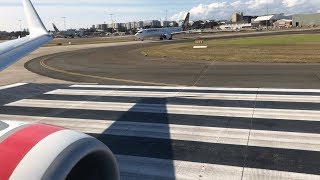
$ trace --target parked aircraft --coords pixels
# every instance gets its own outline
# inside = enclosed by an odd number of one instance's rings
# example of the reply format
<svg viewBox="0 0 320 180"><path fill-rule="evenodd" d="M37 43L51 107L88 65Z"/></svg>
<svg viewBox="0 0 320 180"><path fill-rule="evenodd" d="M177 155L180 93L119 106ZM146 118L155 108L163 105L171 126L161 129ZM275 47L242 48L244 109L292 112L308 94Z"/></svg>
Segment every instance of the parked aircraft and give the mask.
<svg viewBox="0 0 320 180"><path fill-rule="evenodd" d="M173 35L184 33L186 33L188 29L188 26L190 14L189 12L186 17L182 26L180 27L159 28L155 28L145 29L138 31L135 35L137 38L143 41L146 38L155 37L159 37L161 41L162 40L166 39L168 40L172 40Z"/></svg>
<svg viewBox="0 0 320 180"><path fill-rule="evenodd" d="M68 38L81 37L83 36L83 32L75 30L76 29L69 29L65 31L60 31L53 22L52 24L54 29L54 34L53 32L54 37L63 38Z"/></svg>

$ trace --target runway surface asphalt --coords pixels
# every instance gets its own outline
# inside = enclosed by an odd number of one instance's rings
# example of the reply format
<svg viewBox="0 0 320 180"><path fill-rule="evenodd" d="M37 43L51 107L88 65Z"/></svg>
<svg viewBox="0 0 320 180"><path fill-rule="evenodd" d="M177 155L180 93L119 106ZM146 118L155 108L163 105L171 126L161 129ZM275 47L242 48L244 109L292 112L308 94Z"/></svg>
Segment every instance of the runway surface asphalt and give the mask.
<svg viewBox="0 0 320 180"><path fill-rule="evenodd" d="M114 152L118 161L122 179L202 179L296 179L320 179L320 110L320 64L285 64L215 63L204 61L181 61L146 57L139 54L139 48L151 45L140 43L134 45L114 46L69 52L62 52L37 58L26 63L25 67L34 72L49 77L73 82L75 84L19 83L0 87L0 119L45 123L61 126L86 133L98 138Z"/></svg>
<svg viewBox="0 0 320 180"><path fill-rule="evenodd" d="M223 63L204 61L194 61L174 60L162 58L154 58L146 57L141 54L139 49L146 46L150 46L149 42L148 44L138 44L123 46L117 46L105 48L92 49L63 53L38 58L26 63L25 67L33 72L49 77L68 81L86 83L113 84L150 85L189 86L204 86L235 87L264 87L287 88L320 88L320 64L265 64L243 63Z"/></svg>
<svg viewBox="0 0 320 180"><path fill-rule="evenodd" d="M282 89L260 88L222 88L150 86L92 85L30 84L21 83L0 87L0 119L51 124L87 133L97 138L107 145L116 155L120 170L122 179L253 179L320 179L319 163L320 159L320 119L320 89Z"/></svg>

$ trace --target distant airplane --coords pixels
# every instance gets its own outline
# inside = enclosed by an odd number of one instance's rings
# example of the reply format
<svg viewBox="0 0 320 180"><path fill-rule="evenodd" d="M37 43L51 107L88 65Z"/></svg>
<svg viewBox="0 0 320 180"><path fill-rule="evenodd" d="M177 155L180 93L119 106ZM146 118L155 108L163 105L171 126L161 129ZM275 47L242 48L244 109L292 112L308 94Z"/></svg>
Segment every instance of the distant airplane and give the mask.
<svg viewBox="0 0 320 180"><path fill-rule="evenodd" d="M184 33L188 30L188 26L190 15L190 13L188 13L186 17L182 26L180 27L159 28L155 28L145 29L138 31L135 35L137 38L143 41L146 38L155 37L159 37L161 41L162 40L166 39L168 40L172 40L172 36L178 34Z"/></svg>
<svg viewBox="0 0 320 180"><path fill-rule="evenodd" d="M53 22L52 24L54 29L54 34L53 32L54 37L63 38L73 38L77 36L79 37L83 37L82 36L80 32L73 29L69 29L65 31L60 31Z"/></svg>
<svg viewBox="0 0 320 180"><path fill-rule="evenodd" d="M24 122L8 121L0 121L0 180L15 179L15 180L26 179L95 179L118 180L120 179L118 166L115 157L108 147L98 140L88 135L81 133L54 126L41 124L28 124ZM4 69L38 48L52 39L52 36L48 33L30 0L22 0L28 24L30 35L22 38L2 43L0 43L0 70Z"/></svg>

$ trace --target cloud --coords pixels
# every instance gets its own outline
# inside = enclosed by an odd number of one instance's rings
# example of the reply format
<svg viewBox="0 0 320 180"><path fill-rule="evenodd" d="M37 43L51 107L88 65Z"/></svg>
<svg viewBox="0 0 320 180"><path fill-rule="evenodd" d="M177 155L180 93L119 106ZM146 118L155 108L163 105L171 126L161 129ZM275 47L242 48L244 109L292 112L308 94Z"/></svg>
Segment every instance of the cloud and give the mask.
<svg viewBox="0 0 320 180"><path fill-rule="evenodd" d="M200 4L192 8L188 11L182 11L177 13L173 15L170 19L175 20L179 20L184 19L187 12L191 12L191 20L201 20L214 19L227 20L231 19L231 14L235 12L243 12L247 15L263 15L269 13L284 13L288 14L307 13L311 13L320 12L320 0L238 0L228 1L227 0L223 1L215 2L207 4Z"/></svg>
<svg viewBox="0 0 320 180"><path fill-rule="evenodd" d="M269 13L285 13L290 14L297 13L320 12L320 0L182 0L164 0L160 1L140 0L139 1L125 0L116 1L112 0L37 0L32 0L35 6L43 20L45 25L50 29L53 22L63 30L63 16L67 17L66 28L73 28L88 27L94 24L106 22L110 23L110 13L115 14L114 19L118 22L123 22L143 20L161 19L165 19L165 10L169 10L169 14L172 20L180 20L184 19L187 12L191 11L191 20L224 19L231 19L232 12L243 12L248 15L260 15L268 13L266 7L269 7ZM21 0L0 0L0 18L1 16L0 31L3 30L11 31L19 29L19 20L22 19L22 27L26 28L25 17L21 4Z"/></svg>

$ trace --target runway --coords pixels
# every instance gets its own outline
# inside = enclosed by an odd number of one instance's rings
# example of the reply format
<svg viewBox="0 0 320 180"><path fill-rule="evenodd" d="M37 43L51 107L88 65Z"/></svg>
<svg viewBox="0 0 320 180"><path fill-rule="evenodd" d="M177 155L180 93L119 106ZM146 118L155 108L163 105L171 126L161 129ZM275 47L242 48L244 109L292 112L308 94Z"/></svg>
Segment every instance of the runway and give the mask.
<svg viewBox="0 0 320 180"><path fill-rule="evenodd" d="M320 137L320 111L320 89L266 88L256 88L196 87L117 85L76 84L72 85L19 83L0 87L0 119L15 120L27 122L36 122L52 124L84 132L96 137L107 145L116 155L121 172L122 179L319 179Z"/></svg>

